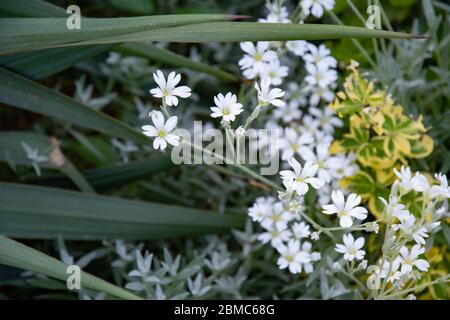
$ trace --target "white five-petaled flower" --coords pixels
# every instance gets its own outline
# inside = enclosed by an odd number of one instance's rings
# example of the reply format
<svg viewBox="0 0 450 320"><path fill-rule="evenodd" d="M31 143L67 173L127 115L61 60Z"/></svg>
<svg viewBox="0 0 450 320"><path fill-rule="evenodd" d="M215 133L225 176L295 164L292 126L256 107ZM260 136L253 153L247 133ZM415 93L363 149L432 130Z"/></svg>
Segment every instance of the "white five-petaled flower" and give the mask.
<svg viewBox="0 0 450 320"><path fill-rule="evenodd" d="M281 66L279 60L277 59L273 60L267 64L265 64L261 72L261 77L263 78L267 77L271 80L271 84L276 85L280 85L282 82L282 78L285 78L288 74L288 67L284 66Z"/></svg>
<svg viewBox="0 0 450 320"><path fill-rule="evenodd" d="M151 118L154 125L145 125L141 127L144 131L143 134L150 137L155 137L153 144L154 149L159 149L163 150L167 147L167 143L168 143L176 147L179 143L180 137L174 134L169 133L176 127L177 121L177 116L172 116L165 123L164 117L162 113L158 111L151 112Z"/></svg>
<svg viewBox="0 0 450 320"><path fill-rule="evenodd" d="M344 259L348 261L353 261L354 259L358 260L362 260L365 255L365 251L360 249L362 249L366 240L362 237L360 237L355 241L352 234L347 234L343 236L343 240L344 244L336 244L335 251L344 254Z"/></svg>
<svg viewBox="0 0 450 320"><path fill-rule="evenodd" d="M287 244L288 245L281 244L276 248L280 254L280 256L277 262L280 269L288 268L290 272L294 274L302 272L302 264L310 263L310 258L308 253L300 250L300 243L298 240L290 239Z"/></svg>
<svg viewBox="0 0 450 320"><path fill-rule="evenodd" d="M296 191L299 196L303 195L307 193L309 189L309 185L316 189L321 188L325 183L319 179L314 177L316 174L318 169L318 165L308 161L305 163L303 169L300 164L295 158L291 158L288 162L290 166L295 170L284 170L279 173L283 181L284 186L289 190Z"/></svg>
<svg viewBox="0 0 450 320"><path fill-rule="evenodd" d="M158 69L153 75L154 79L158 86L158 88L154 88L149 91L154 97L163 99L165 103L169 106L178 106L178 100L177 96L183 98L188 98L191 94L191 89L186 86L175 87L181 81L181 75L174 72L171 72L166 80L163 73Z"/></svg>
<svg viewBox="0 0 450 320"><path fill-rule="evenodd" d="M295 41L287 41L286 43L286 47L289 51L298 56L304 56L308 49L308 44L306 41L302 40L297 40Z"/></svg>
<svg viewBox="0 0 450 320"><path fill-rule="evenodd" d="M304 133L299 135L293 128L286 128L284 137L279 141L280 147L282 151L282 160L287 160L295 156L295 153L299 155L308 150L308 148L305 146L314 142L314 137L309 133Z"/></svg>
<svg viewBox="0 0 450 320"><path fill-rule="evenodd" d="M308 63L305 67L309 74L305 77L305 81L309 84L314 86L317 85L324 88L334 83L337 79L337 72L333 69L329 69L327 65L323 64L316 64L318 65Z"/></svg>
<svg viewBox="0 0 450 320"><path fill-rule="evenodd" d="M352 226L354 218L362 220L367 217L367 209L357 205L359 205L361 201L361 197L356 195L357 194L352 193L347 197L346 201L342 192L338 190L339 191L333 191L331 196L332 198L333 204L325 205L323 207L323 213L328 214L336 214L340 219L340 226L344 228L348 228Z"/></svg>
<svg viewBox="0 0 450 320"><path fill-rule="evenodd" d="M429 269L429 264L426 260L422 259L418 259L419 255L424 253L425 249L418 244L417 244L412 247L413 248L409 251L407 247L403 246L400 250L400 256L398 256L394 262L394 264L401 265L401 270L400 268L401 273L406 274L411 272L414 266L421 271L425 272Z"/></svg>
<svg viewBox="0 0 450 320"><path fill-rule="evenodd" d="M413 189L412 173L409 167L406 167L402 166L399 172L396 168L394 168L394 172L396 176L400 179L400 191L403 193L407 193Z"/></svg>
<svg viewBox="0 0 450 320"><path fill-rule="evenodd" d="M272 226L272 227L265 232L260 234L257 239L263 243L265 244L269 242L270 242L273 247L276 248L282 244L282 243L287 241L289 240L291 236L291 232L288 230L279 230Z"/></svg>
<svg viewBox="0 0 450 320"><path fill-rule="evenodd" d="M256 46L251 42L241 42L240 45L241 49L246 53L243 58L239 60L239 66L243 69L253 69L256 74L263 70L265 64L273 60L277 59L277 55L275 51L269 50L269 42L264 41L260 42L257 42Z"/></svg>
<svg viewBox="0 0 450 320"><path fill-rule="evenodd" d="M303 59L308 63L314 64L316 65L320 64L327 68L331 67L335 68L337 65L337 60L333 57L330 54L330 50L323 44L317 47L314 44L308 43L308 49L309 53L304 56Z"/></svg>
<svg viewBox="0 0 450 320"><path fill-rule="evenodd" d="M335 2L334 0L301 0L301 4L303 11L309 14L309 11L314 17L319 18L323 15L324 9L329 10L333 9Z"/></svg>
<svg viewBox="0 0 450 320"><path fill-rule="evenodd" d="M211 115L213 118L222 117L224 122L231 122L235 120L236 116L243 112L243 108L242 104L237 102L237 97L229 91L225 96L220 93L214 97L214 101L217 107L210 107L211 111L213 111Z"/></svg>
<svg viewBox="0 0 450 320"><path fill-rule="evenodd" d="M261 79L261 84L255 83L255 87L258 93L258 100L259 106L263 107L271 104L277 107L281 106L285 104L285 102L279 99L284 96L285 92L278 88L270 88L271 82L272 81L268 78Z"/></svg>

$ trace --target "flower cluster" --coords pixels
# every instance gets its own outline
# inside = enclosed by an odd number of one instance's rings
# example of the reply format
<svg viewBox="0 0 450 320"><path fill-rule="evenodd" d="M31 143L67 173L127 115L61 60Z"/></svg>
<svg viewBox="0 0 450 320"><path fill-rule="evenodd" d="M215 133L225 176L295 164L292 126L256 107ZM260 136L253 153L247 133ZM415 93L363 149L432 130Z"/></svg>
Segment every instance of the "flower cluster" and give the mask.
<svg viewBox="0 0 450 320"><path fill-rule="evenodd" d="M278 201L271 197L261 197L256 199L255 203L249 209L248 213L252 220L259 223L265 231L258 235L258 240L265 244L268 243L278 252L279 256L277 263L281 269L287 268L293 274L304 272L309 273L313 271L313 262L320 260L321 256L319 252L312 251L312 246L311 242L307 241L311 235L310 226L303 221L299 213L288 207L288 202Z"/></svg>

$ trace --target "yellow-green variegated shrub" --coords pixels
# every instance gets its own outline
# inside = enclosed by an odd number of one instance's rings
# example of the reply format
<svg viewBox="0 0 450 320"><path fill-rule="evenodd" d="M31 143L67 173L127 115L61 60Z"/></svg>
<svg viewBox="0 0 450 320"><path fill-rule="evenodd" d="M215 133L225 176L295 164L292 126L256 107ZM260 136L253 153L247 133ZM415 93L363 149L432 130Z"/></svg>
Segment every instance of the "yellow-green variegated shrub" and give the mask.
<svg viewBox="0 0 450 320"><path fill-rule="evenodd" d="M339 92L334 102L330 104L329 108L337 112L340 117L349 121L349 131L343 134L342 140L336 140L331 147L331 153L353 152L357 155L357 159L360 169L358 173L341 181L343 186L359 194L368 204L370 211L375 217L380 218L383 206L378 198L381 196L386 198L389 194L389 188L394 180L393 168L398 168L402 165L407 165L410 159L424 158L433 151L433 140L426 134L427 130L422 123L422 117L415 119L404 113L403 107L395 103L386 91L376 89L373 82L366 80L360 73L353 63L350 69L351 73L346 79L344 85L344 91Z"/></svg>

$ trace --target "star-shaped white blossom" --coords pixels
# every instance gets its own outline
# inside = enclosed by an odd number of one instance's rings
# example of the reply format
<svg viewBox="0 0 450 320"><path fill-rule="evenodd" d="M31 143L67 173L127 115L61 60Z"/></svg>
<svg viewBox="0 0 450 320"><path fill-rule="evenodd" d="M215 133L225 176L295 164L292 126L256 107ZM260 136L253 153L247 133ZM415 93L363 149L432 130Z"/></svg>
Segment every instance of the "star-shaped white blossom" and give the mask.
<svg viewBox="0 0 450 320"><path fill-rule="evenodd" d="M237 97L229 91L225 96L220 93L214 97L214 101L217 107L212 107L210 108L212 112L211 117L215 118L222 117L224 122L231 122L235 120L236 116L243 112L243 108L242 104L237 102Z"/></svg>
<svg viewBox="0 0 450 320"><path fill-rule="evenodd" d="M169 106L178 106L178 100L177 96L183 98L188 98L191 94L191 89L186 86L175 87L181 81L181 75L174 72L171 72L166 80L163 73L158 69L153 75L154 79L158 86L158 88L154 88L149 91L154 97L163 99L165 103Z"/></svg>
<svg viewBox="0 0 450 320"><path fill-rule="evenodd" d="M362 220L367 217L367 209L357 205L359 205L361 201L361 197L356 195L355 193L351 193L347 198L346 201L342 192L338 190L339 191L333 191L331 197L334 204L323 205L323 213L328 214L336 214L340 219L340 226L344 228L348 228L352 226L354 218Z"/></svg>
<svg viewBox="0 0 450 320"><path fill-rule="evenodd" d="M151 112L151 118L154 125L145 125L141 127L144 130L143 134L150 137L155 137L153 144L154 149L159 149L163 150L167 147L167 143L176 146L179 144L180 138L179 136L169 133L176 127L177 121L177 116L172 116L165 123L164 117L162 113L158 111Z"/></svg>

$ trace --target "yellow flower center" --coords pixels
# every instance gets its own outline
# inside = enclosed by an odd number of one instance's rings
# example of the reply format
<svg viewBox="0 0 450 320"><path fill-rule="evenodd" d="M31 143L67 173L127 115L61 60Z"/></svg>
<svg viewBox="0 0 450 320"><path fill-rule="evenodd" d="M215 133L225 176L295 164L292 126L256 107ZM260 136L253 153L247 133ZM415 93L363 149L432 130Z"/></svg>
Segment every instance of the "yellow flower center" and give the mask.
<svg viewBox="0 0 450 320"><path fill-rule="evenodd" d="M346 210L342 210L337 213L339 214L337 214L339 218L342 217L348 216L349 214Z"/></svg>
<svg viewBox="0 0 450 320"><path fill-rule="evenodd" d="M230 108L224 108L222 112L224 116L225 115L228 115L232 112L228 109Z"/></svg>
<svg viewBox="0 0 450 320"><path fill-rule="evenodd" d="M260 53L256 53L254 56L254 60L258 62L261 61L262 61L262 57L263 57Z"/></svg>
<svg viewBox="0 0 450 320"><path fill-rule="evenodd" d="M166 137L167 133L163 130L159 130L158 133L158 137L162 138Z"/></svg>

